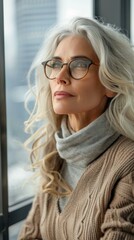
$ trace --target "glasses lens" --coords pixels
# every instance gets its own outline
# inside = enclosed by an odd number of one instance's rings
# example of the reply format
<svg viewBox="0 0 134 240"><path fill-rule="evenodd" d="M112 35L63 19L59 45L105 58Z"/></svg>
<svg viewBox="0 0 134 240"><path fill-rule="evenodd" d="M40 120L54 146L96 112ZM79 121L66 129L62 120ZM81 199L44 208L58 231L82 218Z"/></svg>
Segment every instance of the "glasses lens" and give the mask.
<svg viewBox="0 0 134 240"><path fill-rule="evenodd" d="M77 79L75 80L83 78L88 72L88 70L91 64L92 64L92 60L88 59L87 59L77 58L79 59L72 60L69 64L69 72L72 78ZM67 65L67 63L62 63L62 61L58 59L53 59L43 63L44 67L44 71L47 78L51 79L55 79L61 70L63 66L63 65Z"/></svg>
<svg viewBox="0 0 134 240"><path fill-rule="evenodd" d="M49 61L48 61L45 66L45 70L46 76L50 79L54 79L60 71L62 67L62 62L58 60L54 59Z"/></svg>
<svg viewBox="0 0 134 240"><path fill-rule="evenodd" d="M75 59L77 60L73 60L70 64L70 72L73 78L76 79L80 79L82 78L87 74L89 66L92 64L92 61L87 59Z"/></svg>

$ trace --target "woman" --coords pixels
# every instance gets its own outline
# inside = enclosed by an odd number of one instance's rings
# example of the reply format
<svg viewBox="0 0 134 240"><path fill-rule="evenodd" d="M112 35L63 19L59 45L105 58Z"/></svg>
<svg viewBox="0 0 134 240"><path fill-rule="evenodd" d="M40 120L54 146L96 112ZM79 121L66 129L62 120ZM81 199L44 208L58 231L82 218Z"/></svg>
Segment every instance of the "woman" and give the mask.
<svg viewBox="0 0 134 240"><path fill-rule="evenodd" d="M34 166L40 166L42 183L23 227L19 236L19 240L25 239L62 240L88 240L130 240L134 239L134 126L134 54L128 39L115 28L96 21L84 18L76 18L68 24L68 26L61 27L52 32L33 65L36 70L35 95L36 101L35 107L29 119L26 123L26 130L30 129L39 121L38 128L27 143L33 142L31 155Z"/></svg>

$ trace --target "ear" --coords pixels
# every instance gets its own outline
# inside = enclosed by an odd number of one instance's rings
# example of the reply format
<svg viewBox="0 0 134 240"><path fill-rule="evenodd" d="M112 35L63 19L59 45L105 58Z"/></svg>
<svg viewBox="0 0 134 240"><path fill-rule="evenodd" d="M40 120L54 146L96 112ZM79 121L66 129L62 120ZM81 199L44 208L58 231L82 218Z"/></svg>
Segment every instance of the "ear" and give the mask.
<svg viewBox="0 0 134 240"><path fill-rule="evenodd" d="M106 88L105 93L108 98L114 98L112 97L116 96L117 93L110 90Z"/></svg>

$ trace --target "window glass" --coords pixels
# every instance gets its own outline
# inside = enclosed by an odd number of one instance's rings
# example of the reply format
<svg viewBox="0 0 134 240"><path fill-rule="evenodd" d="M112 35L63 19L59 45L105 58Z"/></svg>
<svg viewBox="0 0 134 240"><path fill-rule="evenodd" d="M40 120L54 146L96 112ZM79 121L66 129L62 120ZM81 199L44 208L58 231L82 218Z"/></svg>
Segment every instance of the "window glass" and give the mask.
<svg viewBox="0 0 134 240"><path fill-rule="evenodd" d="M44 36L44 32L48 30L48 28L55 24L57 20L57 12L56 1L54 0L48 1L50 0L33 0L29 1L25 0L5 0L4 3L5 29L5 48L6 70L6 85L7 107L7 121L8 143L8 167L9 199L9 204L10 206L28 197L33 194L34 190L34 185L30 177L32 173L29 169L30 162L28 162L28 156L26 152L23 147L23 143L27 137L24 133L24 126L23 122L28 118L27 114L24 108L24 100L25 94L27 90L27 81L26 77L28 70L35 55L39 48Z"/></svg>
<svg viewBox="0 0 134 240"><path fill-rule="evenodd" d="M9 204L10 206L31 196L34 194L34 185L30 178L33 173L29 169L28 155L23 147L23 143L28 136L24 132L24 122L28 116L24 108L24 99L27 88L27 81L26 76L31 63L43 40L46 31L57 23L60 22L66 21L74 16L82 16L93 17L93 0L52 0L3 0L4 8L4 20L5 42L5 53L6 75L6 91L7 113L7 123L8 145L8 173L9 195Z"/></svg>
<svg viewBox="0 0 134 240"><path fill-rule="evenodd" d="M13 225L10 227L9 228L9 238L10 240L14 240L17 239L19 232L20 229L23 224L23 221L22 221L18 223Z"/></svg>
<svg viewBox="0 0 134 240"><path fill-rule="evenodd" d="M58 3L58 22L68 21L69 19L74 17L77 16L81 16L86 17L93 18L93 0L72 0L59 0Z"/></svg>

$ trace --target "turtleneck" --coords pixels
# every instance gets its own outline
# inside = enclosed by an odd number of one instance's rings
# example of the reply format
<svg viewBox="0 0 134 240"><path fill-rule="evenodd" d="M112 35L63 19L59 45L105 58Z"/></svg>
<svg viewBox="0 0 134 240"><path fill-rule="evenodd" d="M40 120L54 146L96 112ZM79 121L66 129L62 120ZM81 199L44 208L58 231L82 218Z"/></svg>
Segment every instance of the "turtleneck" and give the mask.
<svg viewBox="0 0 134 240"><path fill-rule="evenodd" d="M95 159L103 152L117 139L119 135L110 125L106 117L106 113L104 113L94 121L92 122L87 126L80 130L76 132L71 132L67 125L67 119L63 118L60 131L55 133L56 144L57 150L61 158L64 159L69 164L77 165L79 167L84 168Z"/></svg>
<svg viewBox="0 0 134 240"><path fill-rule="evenodd" d="M60 131L55 133L56 144L57 150L60 156L63 160L63 164L61 174L68 184L74 189L81 176L89 164L100 156L119 136L119 132L118 134L111 126L106 117L106 112L105 112L87 126L80 130L76 132L70 131L67 125L67 118L63 118ZM64 206L68 200L66 198L60 198L60 207L62 210Z"/></svg>

